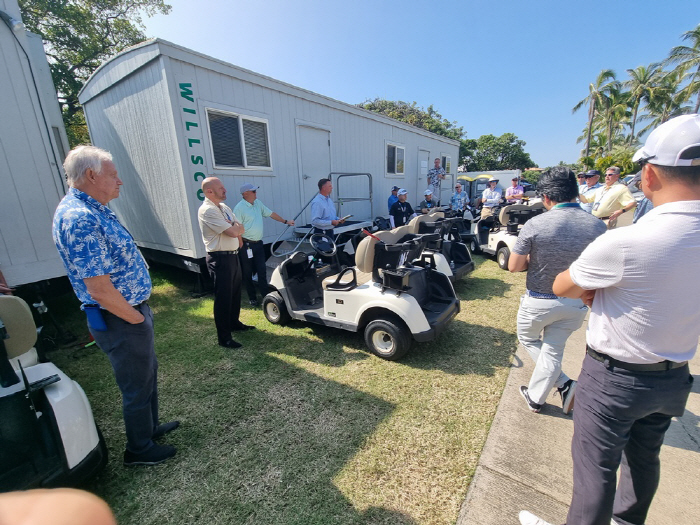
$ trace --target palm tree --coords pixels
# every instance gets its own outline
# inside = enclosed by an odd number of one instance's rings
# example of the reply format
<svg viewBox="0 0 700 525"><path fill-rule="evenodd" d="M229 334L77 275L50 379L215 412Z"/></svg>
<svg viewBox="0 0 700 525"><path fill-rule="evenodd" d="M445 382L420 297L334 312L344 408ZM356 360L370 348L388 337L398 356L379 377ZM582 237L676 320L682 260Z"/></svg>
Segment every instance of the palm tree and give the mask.
<svg viewBox="0 0 700 525"><path fill-rule="evenodd" d="M654 94L661 80L663 73L661 64L657 63L653 63L648 66L639 66L634 69L627 69L630 79L624 82L623 86L629 89L630 100L633 110L629 142L632 143L635 138L635 129L639 107L642 101L647 102Z"/></svg>
<svg viewBox="0 0 700 525"><path fill-rule="evenodd" d="M616 77L614 71L609 69L605 69L600 72L594 83L589 84L589 95L585 98L577 103L572 110L574 114L585 105L589 105L588 118L588 128L585 152L585 157L589 156L589 151L594 118L597 112L603 108L606 97L610 89L619 85L615 79Z"/></svg>
<svg viewBox="0 0 700 525"><path fill-rule="evenodd" d="M695 29L688 31L682 35L682 40L690 42L691 46L679 46L675 47L669 52L669 56L665 62L669 64L678 64L675 71L687 73L685 79L690 83L684 88L687 98L694 94L699 94L695 106L694 113L698 113L700 106L700 24Z"/></svg>
<svg viewBox="0 0 700 525"><path fill-rule="evenodd" d="M612 149L614 139L623 134L624 128L628 125L630 116L629 107L629 93L621 91L618 85L610 88L604 102L605 106L601 112L605 125L607 140L606 154L609 154Z"/></svg>
<svg viewBox="0 0 700 525"><path fill-rule="evenodd" d="M679 89L681 83L684 75L682 70L674 70L663 76L657 89L647 102L646 107L647 113L639 117L639 121L650 122L640 133L641 134L662 124L673 117L691 112L691 107L685 104L687 101L687 91Z"/></svg>

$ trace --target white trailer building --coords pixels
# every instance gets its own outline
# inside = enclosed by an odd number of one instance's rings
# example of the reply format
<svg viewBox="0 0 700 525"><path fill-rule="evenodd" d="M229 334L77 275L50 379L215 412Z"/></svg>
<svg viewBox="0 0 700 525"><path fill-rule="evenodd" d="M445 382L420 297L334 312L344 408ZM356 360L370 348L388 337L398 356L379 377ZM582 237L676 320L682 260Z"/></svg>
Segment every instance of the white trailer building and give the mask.
<svg viewBox="0 0 700 525"><path fill-rule="evenodd" d="M444 184L443 199L449 197L458 159L458 142L221 61L156 38L133 47L105 62L89 79L80 94L93 144L111 151L124 183L120 198L109 204L143 248L176 256L189 263L206 255L199 231L196 212L203 198L200 189L201 179L211 175L220 177L228 191L228 203L232 208L240 198L239 187L247 181L261 187L257 195L268 207L291 220L317 192L317 181L333 172L371 173L372 179L358 177L343 179L340 197L351 198L339 205L339 215L353 214L364 219L387 214L387 199L394 184L409 190L409 202L416 204L423 199L427 171L440 156L451 176ZM279 222L265 221L265 243L274 241L284 228ZM367 201L352 201L372 195L372 209ZM333 197L338 199L336 182Z"/></svg>
<svg viewBox="0 0 700 525"><path fill-rule="evenodd" d="M53 214L66 189L62 163L69 147L41 38L26 31L20 23L21 17L16 0L0 0L0 91L3 95L0 101L0 268L11 287L65 275L65 271L52 239L51 229Z"/></svg>

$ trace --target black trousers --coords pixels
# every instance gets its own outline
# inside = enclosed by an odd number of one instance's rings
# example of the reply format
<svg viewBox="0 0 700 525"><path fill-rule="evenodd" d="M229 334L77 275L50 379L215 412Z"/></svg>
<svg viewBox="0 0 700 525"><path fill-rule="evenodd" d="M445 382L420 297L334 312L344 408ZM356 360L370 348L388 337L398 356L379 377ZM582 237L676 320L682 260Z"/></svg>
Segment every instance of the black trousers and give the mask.
<svg viewBox="0 0 700 525"><path fill-rule="evenodd" d="M620 525L640 525L645 523L648 510L658 486L660 475L659 452L672 417L682 415L693 383L688 366L660 372L633 372L609 366L586 355L580 375L574 405L574 433L572 443L573 471L573 496L567 519L567 525L609 525L612 517ZM618 485L616 481L618 467L621 471Z"/></svg>
<svg viewBox="0 0 700 525"><path fill-rule="evenodd" d="M251 301L256 299L256 284L252 278L253 274L257 274L257 289L263 299L268 292L268 287L266 269L265 249L263 242L250 242L244 240L243 246L239 251L238 255L242 273L242 279L245 285L248 297ZM253 257L249 258L247 252L249 248L252 252Z"/></svg>
<svg viewBox="0 0 700 525"><path fill-rule="evenodd" d="M209 252L206 258L207 268L214 282L214 316L218 340L221 345L231 339L231 332L233 328L240 324L241 280L241 273L238 255L232 253L222 254L215 252Z"/></svg>

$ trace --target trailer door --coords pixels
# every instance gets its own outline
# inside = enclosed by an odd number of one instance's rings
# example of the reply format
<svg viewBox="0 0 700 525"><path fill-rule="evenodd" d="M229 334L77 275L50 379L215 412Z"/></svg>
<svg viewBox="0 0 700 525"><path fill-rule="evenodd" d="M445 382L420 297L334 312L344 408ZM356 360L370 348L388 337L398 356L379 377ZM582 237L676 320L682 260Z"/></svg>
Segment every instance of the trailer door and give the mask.
<svg viewBox="0 0 700 525"><path fill-rule="evenodd" d="M318 191L318 181L322 178L327 178L331 170L330 145L330 134L328 130L305 126L299 126L298 130L299 142L299 154L302 178L302 190L304 202L300 203L300 207L314 197ZM305 212L303 219L305 224L310 223L310 206Z"/></svg>

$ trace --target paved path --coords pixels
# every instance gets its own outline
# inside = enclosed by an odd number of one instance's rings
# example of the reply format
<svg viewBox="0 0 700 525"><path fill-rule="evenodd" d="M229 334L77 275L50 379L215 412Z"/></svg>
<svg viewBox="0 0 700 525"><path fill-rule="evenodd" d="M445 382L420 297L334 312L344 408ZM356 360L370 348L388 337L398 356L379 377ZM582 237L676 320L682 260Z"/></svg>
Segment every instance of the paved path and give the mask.
<svg viewBox="0 0 700 525"><path fill-rule="evenodd" d="M562 414L559 396L550 396L540 414L529 412L518 390L521 384L527 386L534 364L521 346L517 353L484 449L456 525L519 525L518 512L524 508L554 524L564 524L572 492L572 462L570 452L573 423L571 417ZM661 454L662 472L661 484L651 509L646 525L690 525L700 523L700 377L700 350L691 364L691 371L697 378L683 417L673 422L667 434ZM564 360L564 370L570 377L577 378L585 352L585 322L583 327L572 335L567 344Z"/></svg>

